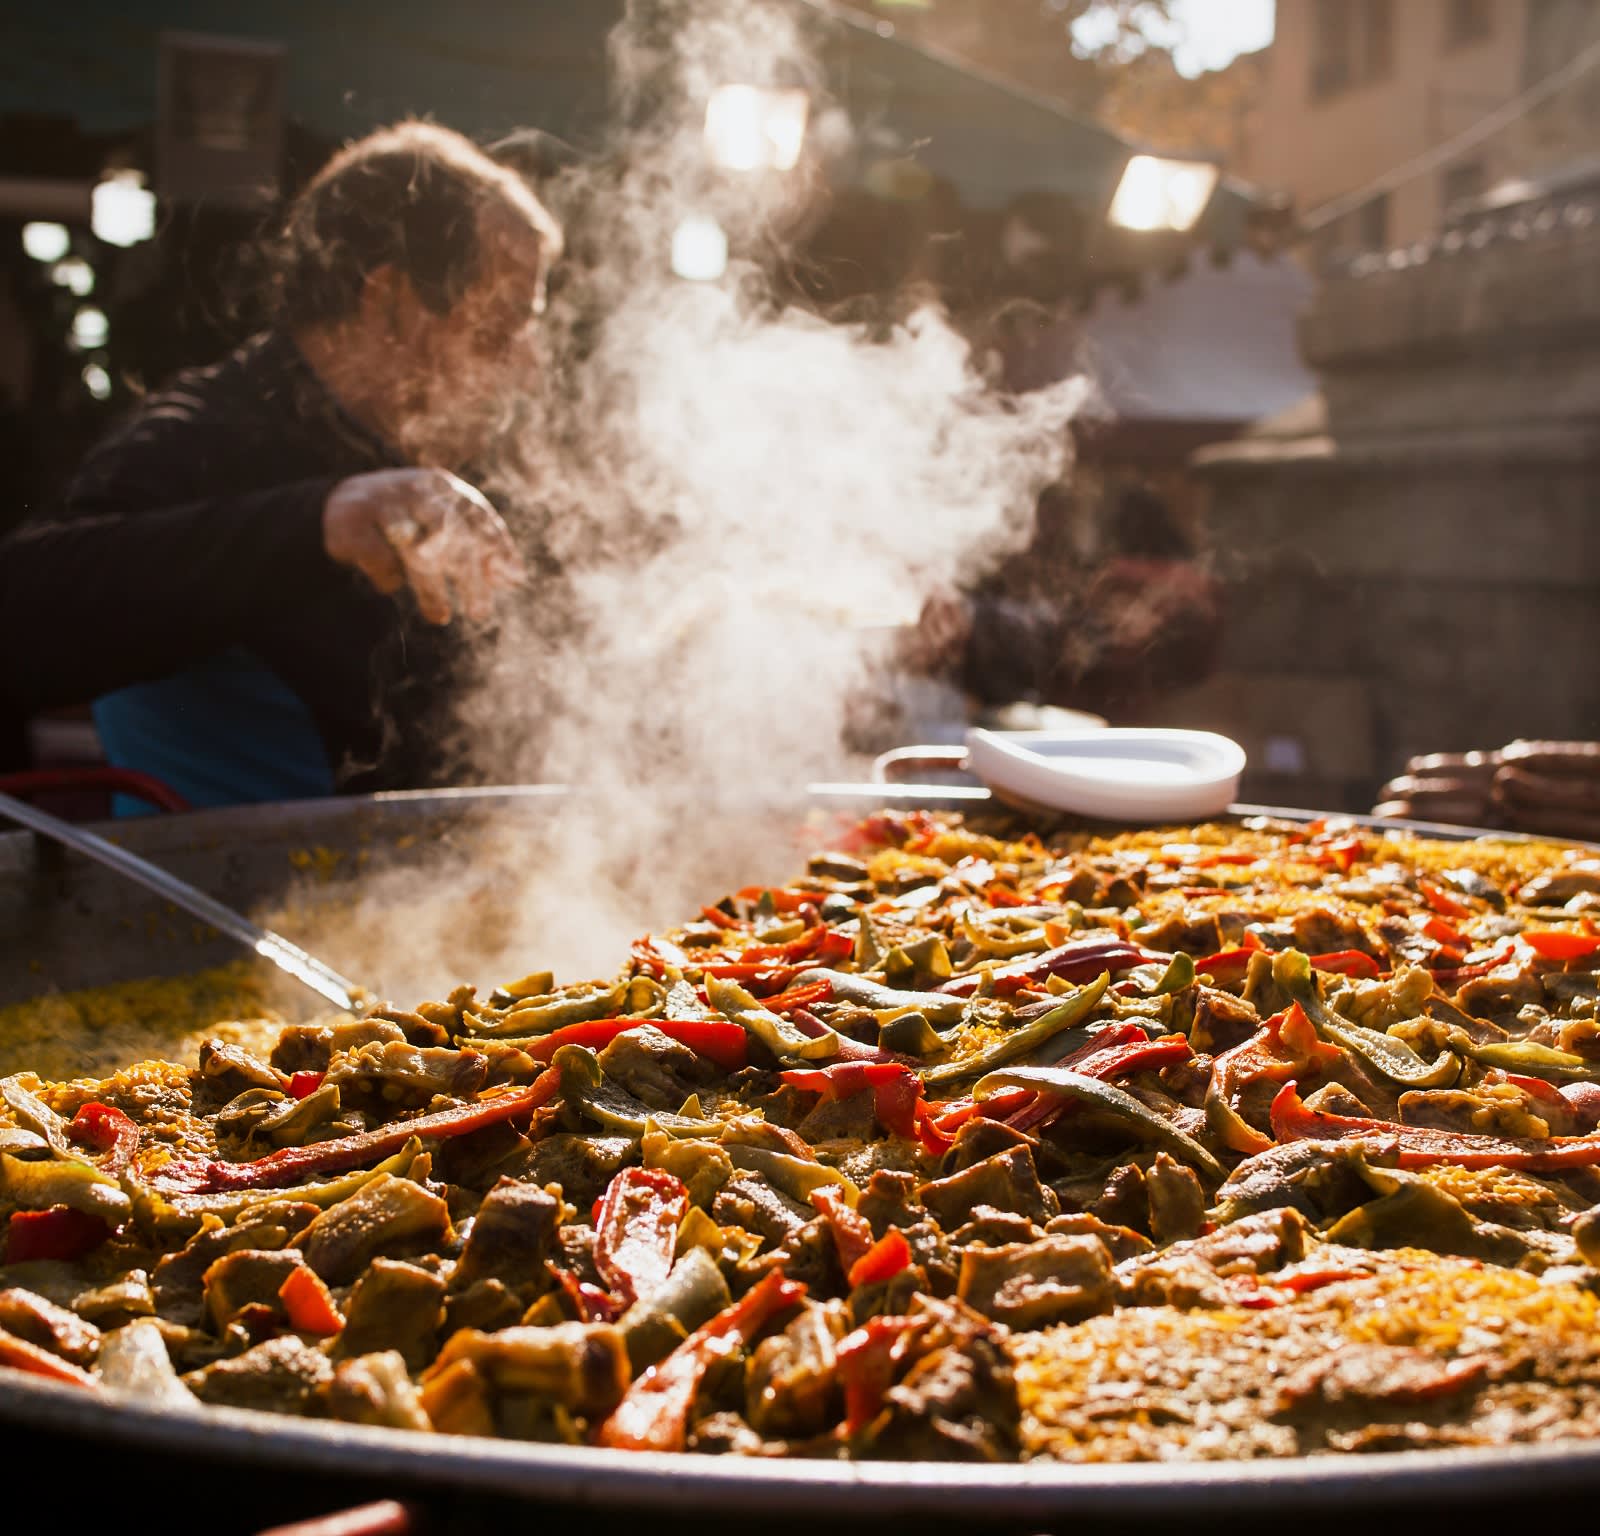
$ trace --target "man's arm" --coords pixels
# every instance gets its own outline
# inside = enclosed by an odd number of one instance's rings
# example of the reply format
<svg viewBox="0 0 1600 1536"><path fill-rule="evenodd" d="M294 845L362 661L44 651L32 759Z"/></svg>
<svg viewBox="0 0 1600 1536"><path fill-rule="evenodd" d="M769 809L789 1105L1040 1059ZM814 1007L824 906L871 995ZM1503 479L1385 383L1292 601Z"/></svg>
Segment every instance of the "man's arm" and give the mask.
<svg viewBox="0 0 1600 1536"><path fill-rule="evenodd" d="M24 711L80 702L129 684L169 673L249 637L266 621L350 586L353 575L323 548L323 508L335 480L305 480L232 498L124 514L106 509L106 500L67 521L26 524L0 543L0 697Z"/></svg>

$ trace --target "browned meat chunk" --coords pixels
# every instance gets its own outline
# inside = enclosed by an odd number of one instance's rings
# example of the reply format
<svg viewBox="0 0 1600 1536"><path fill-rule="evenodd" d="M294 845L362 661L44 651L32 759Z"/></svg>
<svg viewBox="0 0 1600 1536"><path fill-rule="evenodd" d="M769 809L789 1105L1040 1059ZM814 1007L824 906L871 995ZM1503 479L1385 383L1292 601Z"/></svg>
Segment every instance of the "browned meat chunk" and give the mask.
<svg viewBox="0 0 1600 1536"><path fill-rule="evenodd" d="M562 1214L561 1202L538 1186L503 1178L486 1196L473 1220L451 1283L453 1289L461 1290L481 1279L497 1277L517 1292L542 1291L546 1280L545 1262L553 1253Z"/></svg>
<svg viewBox="0 0 1600 1536"><path fill-rule="evenodd" d="M240 1046L216 1040L208 1040L200 1047L196 1085L197 1101L215 1104L225 1103L251 1087L281 1090L286 1086L286 1076Z"/></svg>
<svg viewBox="0 0 1600 1536"><path fill-rule="evenodd" d="M568 1323L546 1328L515 1327L488 1334L467 1330L453 1335L423 1379L425 1384L435 1382L459 1362L470 1362L491 1386L501 1392L532 1393L586 1417L606 1413L620 1400L631 1378L623 1335L613 1325Z"/></svg>
<svg viewBox="0 0 1600 1536"><path fill-rule="evenodd" d="M311 1408L320 1389L331 1379L334 1369L322 1352L309 1346L292 1333L266 1341L233 1358L221 1360L185 1377L184 1382L202 1401L219 1406L303 1414Z"/></svg>
<svg viewBox="0 0 1600 1536"><path fill-rule="evenodd" d="M893 1170L879 1169L873 1173L858 1203L858 1211L871 1225L875 1235L881 1237L889 1227L908 1227L925 1218L927 1210L916 1202L917 1179L913 1173Z"/></svg>
<svg viewBox="0 0 1600 1536"><path fill-rule="evenodd" d="M599 1060L603 1074L650 1107L674 1113L695 1090L711 1081L717 1074L697 1053L651 1026L644 1025L621 1034L600 1053Z"/></svg>
<svg viewBox="0 0 1600 1536"><path fill-rule="evenodd" d="M959 1129L954 1143L944 1155L940 1164L940 1175L948 1177L1013 1147L1027 1147L1030 1151L1036 1143L1032 1138L1000 1121L975 1116Z"/></svg>
<svg viewBox="0 0 1600 1536"><path fill-rule="evenodd" d="M847 1327L841 1307L806 1305L782 1333L764 1340L755 1350L746 1369L745 1390L748 1423L764 1436L805 1437L820 1434L838 1420L842 1412L842 1385L837 1378L836 1347Z"/></svg>
<svg viewBox="0 0 1600 1536"><path fill-rule="evenodd" d="M1314 1416L1349 1405L1364 1410L1373 1407L1412 1407L1472 1390L1486 1378L1489 1361L1481 1357L1450 1359L1424 1349L1374 1344L1348 1346L1336 1354L1314 1361L1292 1373L1280 1387L1280 1413L1291 1416Z"/></svg>
<svg viewBox="0 0 1600 1536"><path fill-rule="evenodd" d="M407 1369L417 1372L433 1358L443 1317L444 1282L438 1275L412 1264L380 1258L373 1260L356 1285L348 1304L345 1329L338 1337L334 1351L338 1357L348 1358L383 1350L396 1351Z"/></svg>
<svg viewBox="0 0 1600 1536"><path fill-rule="evenodd" d="M436 1097L470 1100L483 1086L488 1074L488 1058L480 1051L414 1047L403 1039L369 1043L351 1053L335 1056L326 1074L325 1085L339 1088L344 1103L358 1105L376 1101L386 1108L426 1106Z"/></svg>
<svg viewBox="0 0 1600 1536"><path fill-rule="evenodd" d="M1303 1217L1291 1209L1278 1209L1240 1218L1215 1232L1118 1265L1119 1301L1129 1306L1209 1307L1227 1305L1234 1299L1224 1282L1230 1276L1267 1274L1304 1258L1307 1225Z"/></svg>
<svg viewBox="0 0 1600 1536"><path fill-rule="evenodd" d="M1042 1234L1040 1228L1026 1217L980 1205L971 1212L971 1219L951 1236L951 1241L957 1248L977 1243L992 1247L998 1247L1010 1244L1035 1242Z"/></svg>
<svg viewBox="0 0 1600 1536"><path fill-rule="evenodd" d="M1295 947L1310 955L1324 954L1349 949L1372 953L1373 945L1361 925L1351 917L1320 907L1314 907L1297 913L1292 920Z"/></svg>
<svg viewBox="0 0 1600 1536"><path fill-rule="evenodd" d="M962 1225L977 1206L988 1206L1020 1214L1040 1224L1059 1212L1054 1195L1040 1184L1030 1149L1020 1145L987 1158L950 1177L924 1184L918 1193L922 1203L948 1232Z"/></svg>
<svg viewBox="0 0 1600 1536"><path fill-rule="evenodd" d="M1138 929L1138 942L1145 948L1163 953L1185 952L1196 957L1212 955L1224 947L1217 914L1197 908L1171 914L1161 923Z"/></svg>
<svg viewBox="0 0 1600 1536"><path fill-rule="evenodd" d="M1046 1224L1045 1231L1049 1235L1084 1236L1094 1237L1106 1247L1115 1263L1151 1251L1152 1245L1147 1237L1127 1227L1111 1225L1088 1213L1077 1213L1056 1217Z"/></svg>
<svg viewBox="0 0 1600 1536"><path fill-rule="evenodd" d="M407 1365L398 1352L390 1351L370 1353L343 1361L335 1367L333 1377L323 1391L329 1416L340 1421L396 1429L427 1430L431 1428L415 1387L407 1373Z"/></svg>
<svg viewBox="0 0 1600 1536"><path fill-rule="evenodd" d="M379 1254L394 1256L417 1252L442 1242L451 1229L446 1203L410 1180L384 1174L368 1182L358 1192L321 1213L298 1238L306 1263L331 1285L349 1284Z"/></svg>
<svg viewBox="0 0 1600 1536"><path fill-rule="evenodd" d="M241 1249L279 1250L318 1213L316 1205L288 1200L261 1205L241 1215L233 1227L225 1227L213 1216L179 1253L163 1256L152 1273L152 1289L161 1316L188 1327L200 1326L206 1314L202 1280L208 1268L224 1255Z"/></svg>
<svg viewBox="0 0 1600 1536"><path fill-rule="evenodd" d="M963 1250L957 1296L986 1316L1015 1328L1038 1328L1054 1323L1078 1321L1110 1307L1113 1296L1113 1277L1110 1257L1104 1245L1095 1237L1055 1235L1027 1244L1013 1244L998 1248L974 1247Z"/></svg>
<svg viewBox="0 0 1600 1536"><path fill-rule="evenodd" d="M623 1167L638 1160L639 1142L631 1137L584 1136L560 1133L543 1138L535 1143L525 1177L536 1185L559 1185L566 1200L581 1210L586 1210L604 1191L613 1176Z"/></svg>
<svg viewBox="0 0 1600 1536"><path fill-rule="evenodd" d="M810 1223L816 1213L753 1175L739 1174L722 1187L714 1199L711 1212L713 1219L720 1224L737 1226L757 1234L770 1243L782 1244Z"/></svg>
<svg viewBox="0 0 1600 1536"><path fill-rule="evenodd" d="M1198 1236L1205 1218L1206 1202L1204 1191L1194 1171L1161 1151L1146 1172L1145 1184L1148 1203L1151 1235L1159 1245Z"/></svg>
<svg viewBox="0 0 1600 1536"><path fill-rule="evenodd" d="M0 1292L0 1328L31 1343L49 1350L78 1365L88 1365L93 1359L101 1341L101 1330L72 1312L22 1288L12 1287Z"/></svg>
<svg viewBox="0 0 1600 1536"><path fill-rule="evenodd" d="M281 1031L269 1057L270 1066L285 1074L325 1071L330 1062L333 1049L333 1030L328 1025L292 1025Z"/></svg>
<svg viewBox="0 0 1600 1536"><path fill-rule="evenodd" d="M903 1381L888 1392L885 1414L872 1429L868 1448L875 1454L900 1458L976 1462L1003 1462L1016 1457L1020 1414L1011 1366L994 1336L979 1333L961 1345L938 1349L918 1361Z"/></svg>
<svg viewBox="0 0 1600 1536"><path fill-rule="evenodd" d="M1503 1026L1511 1026L1522 1007L1543 1002L1544 990L1537 976L1526 971L1511 973L1501 970L1465 983L1456 993L1453 1000L1456 1006L1473 1016L1488 1019Z"/></svg>
<svg viewBox="0 0 1600 1536"><path fill-rule="evenodd" d="M219 1334L247 1307L258 1306L282 1313L278 1290L303 1260L296 1249L262 1250L245 1249L229 1253L212 1264L204 1274L205 1304L214 1327Z"/></svg>

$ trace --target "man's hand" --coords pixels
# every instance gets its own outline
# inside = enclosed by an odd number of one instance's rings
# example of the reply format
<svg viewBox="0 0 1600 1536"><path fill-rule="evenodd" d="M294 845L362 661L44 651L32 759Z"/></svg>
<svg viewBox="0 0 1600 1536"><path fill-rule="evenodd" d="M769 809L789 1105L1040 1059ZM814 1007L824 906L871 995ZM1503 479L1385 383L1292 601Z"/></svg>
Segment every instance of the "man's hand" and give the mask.
<svg viewBox="0 0 1600 1536"><path fill-rule="evenodd" d="M424 620L440 626L449 622L458 606L469 620L482 621L491 616L497 594L522 580L525 570L504 521L478 490L445 470L425 468L399 468L359 474L341 481L326 498L323 515L323 546L333 560L360 570L380 593L391 596L409 584Z"/></svg>

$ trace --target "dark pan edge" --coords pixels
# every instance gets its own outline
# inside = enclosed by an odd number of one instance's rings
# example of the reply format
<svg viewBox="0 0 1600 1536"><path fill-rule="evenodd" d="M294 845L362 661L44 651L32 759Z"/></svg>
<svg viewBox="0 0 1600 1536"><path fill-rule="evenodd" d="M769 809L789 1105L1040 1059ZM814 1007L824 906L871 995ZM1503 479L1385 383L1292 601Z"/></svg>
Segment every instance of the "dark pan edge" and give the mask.
<svg viewBox="0 0 1600 1536"><path fill-rule="evenodd" d="M1193 1512L1198 1498L1209 1516L1273 1507L1277 1510L1410 1504L1447 1499L1458 1509L1471 1499L1547 1495L1555 1485L1565 1497L1600 1487L1600 1443L1390 1453L1363 1457L1319 1457L1293 1461L1129 1465L976 1467L945 1463L772 1462L548 1447L471 1438L435 1437L225 1409L173 1414L90 1396L73 1387L19 1380L9 1372L0 1384L0 1420L77 1433L95 1440L253 1464L320 1473L381 1477L417 1487L446 1485L594 1508L657 1508L685 1503L686 1487L697 1506L770 1513L786 1498L801 1500L808 1515L923 1515L953 1518L1036 1518Z"/></svg>

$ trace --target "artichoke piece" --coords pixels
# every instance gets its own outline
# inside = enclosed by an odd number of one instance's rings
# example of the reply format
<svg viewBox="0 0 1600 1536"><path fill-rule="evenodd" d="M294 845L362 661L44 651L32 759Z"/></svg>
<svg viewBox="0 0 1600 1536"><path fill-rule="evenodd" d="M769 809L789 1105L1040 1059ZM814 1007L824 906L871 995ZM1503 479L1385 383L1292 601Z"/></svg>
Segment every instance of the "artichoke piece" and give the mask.
<svg viewBox="0 0 1600 1536"><path fill-rule="evenodd" d="M608 986L592 983L581 984L562 993L526 998L513 1004L502 1016L492 1022L473 1014L463 1015L469 1034L482 1037L528 1037L545 1035L571 1024L619 1016L628 1002L629 984L624 981Z"/></svg>
<svg viewBox="0 0 1600 1536"><path fill-rule="evenodd" d="M566 1045L556 1051L551 1063L560 1073L561 1093L566 1102L606 1128L640 1138L652 1126L675 1136L717 1135L722 1129L721 1123L654 1110L605 1079L595 1054L582 1046Z"/></svg>
<svg viewBox="0 0 1600 1536"><path fill-rule="evenodd" d="M114 1227L130 1214L132 1203L117 1181L82 1160L31 1161L0 1152L0 1192L12 1203L23 1210L45 1210L61 1204L105 1220Z"/></svg>
<svg viewBox="0 0 1600 1536"><path fill-rule="evenodd" d="M102 1342L97 1361L97 1374L103 1386L112 1391L138 1399L143 1405L178 1411L194 1411L199 1405L193 1394L184 1384L173 1367L159 1326L152 1321L138 1320L113 1331Z"/></svg>
<svg viewBox="0 0 1600 1536"><path fill-rule="evenodd" d="M691 1332L732 1304L727 1284L714 1258L702 1247L690 1247L678 1257L665 1281L647 1297L633 1304L617 1323L628 1348L631 1371L636 1374L665 1357Z"/></svg>
<svg viewBox="0 0 1600 1536"><path fill-rule="evenodd" d="M862 976L814 967L797 977L797 985L805 985L824 980L830 983L834 1000L852 1003L875 1012L897 1009L914 1008L936 1025L951 1025L961 1022L966 1008L966 1000L944 994L900 991Z"/></svg>
<svg viewBox="0 0 1600 1536"><path fill-rule="evenodd" d="M1058 1067L1012 1067L989 1073L974 1086L974 1097L980 1101L1006 1088L1026 1088L1070 1098L1126 1121L1143 1140L1162 1146L1180 1161L1196 1167L1220 1183L1227 1175L1219 1162L1205 1147L1132 1095L1114 1085Z"/></svg>
<svg viewBox="0 0 1600 1536"><path fill-rule="evenodd" d="M933 1087L991 1071L1042 1045L1058 1034L1081 1023L1101 1001L1109 985L1110 972L1103 972L1097 979L1077 991L1039 1019L1017 1028L971 1056L934 1068L921 1074L925 1086Z"/></svg>
<svg viewBox="0 0 1600 1536"><path fill-rule="evenodd" d="M708 977L706 983L707 995L713 1007L761 1041L781 1061L810 1061L830 1058L838 1054L840 1041L831 1029L814 1038L803 1033L788 1020L763 1008L753 996L735 983L722 978ZM813 974L808 972L801 979L802 983Z"/></svg>
<svg viewBox="0 0 1600 1536"><path fill-rule="evenodd" d="M594 1416L609 1412L620 1400L631 1379L625 1341L619 1328L606 1324L566 1323L547 1328L516 1326L490 1334L467 1328L453 1334L423 1378L423 1404L433 1414L429 1391L459 1364L470 1364L482 1378L499 1391L531 1393L581 1415Z"/></svg>
<svg viewBox="0 0 1600 1536"><path fill-rule="evenodd" d="M932 1027L925 1015L917 1009L909 1009L879 1024L879 1044L881 1049L903 1055L927 1057L945 1048L946 1042Z"/></svg>
<svg viewBox="0 0 1600 1536"><path fill-rule="evenodd" d="M1300 1004L1320 1037L1357 1056L1385 1078L1410 1088L1440 1087L1456 1081L1461 1071L1461 1058L1450 1051L1443 1052L1430 1064L1406 1044L1381 1032L1351 1023L1325 1004L1307 955L1297 950L1285 950L1273 957L1271 964L1272 981L1287 997Z"/></svg>

